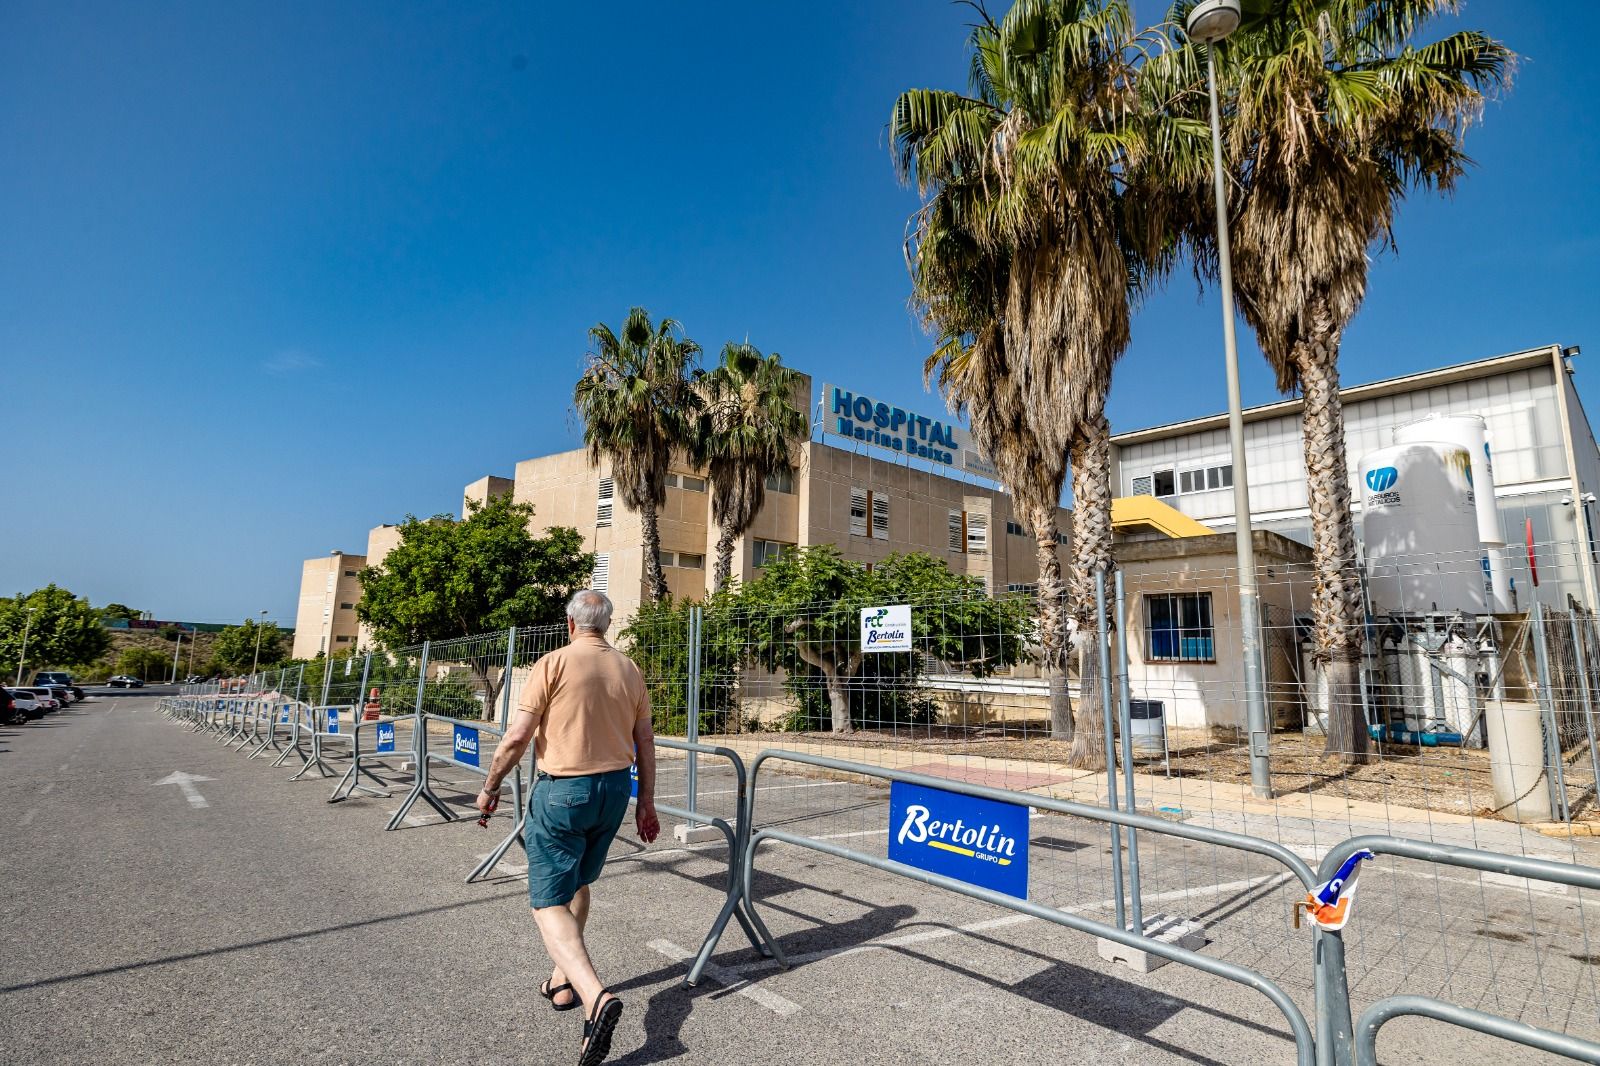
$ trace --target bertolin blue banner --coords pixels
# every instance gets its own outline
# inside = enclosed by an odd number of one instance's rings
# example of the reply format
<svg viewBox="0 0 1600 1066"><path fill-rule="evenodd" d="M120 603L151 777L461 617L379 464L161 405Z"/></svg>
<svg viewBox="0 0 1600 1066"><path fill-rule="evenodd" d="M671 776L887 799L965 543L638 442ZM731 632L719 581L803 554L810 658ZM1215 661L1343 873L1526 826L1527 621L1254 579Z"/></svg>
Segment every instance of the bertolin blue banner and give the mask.
<svg viewBox="0 0 1600 1066"><path fill-rule="evenodd" d="M338 734L340 731L340 712L338 708L328 708L326 712L327 718L326 732L330 734Z"/></svg>
<svg viewBox="0 0 1600 1066"><path fill-rule="evenodd" d="M376 752L393 752L395 748L395 726L391 723L381 723L376 726Z"/></svg>
<svg viewBox="0 0 1600 1066"><path fill-rule="evenodd" d="M475 728L456 723L453 730L453 757L455 761L473 766L479 766L479 731Z"/></svg>
<svg viewBox="0 0 1600 1066"><path fill-rule="evenodd" d="M890 796L890 836L888 854L889 859L1026 900L1028 894L1028 849L1029 822L1028 807L893 781Z"/></svg>

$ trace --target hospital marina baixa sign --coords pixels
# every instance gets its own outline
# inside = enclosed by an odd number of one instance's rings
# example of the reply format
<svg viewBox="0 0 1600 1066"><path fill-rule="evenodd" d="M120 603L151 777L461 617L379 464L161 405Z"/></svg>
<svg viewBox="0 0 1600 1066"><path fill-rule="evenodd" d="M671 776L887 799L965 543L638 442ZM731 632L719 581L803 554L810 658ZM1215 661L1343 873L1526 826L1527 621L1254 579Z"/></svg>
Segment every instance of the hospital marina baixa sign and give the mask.
<svg viewBox="0 0 1600 1066"><path fill-rule="evenodd" d="M934 418L876 400L868 395L825 384L822 388L823 430L873 446L990 479L997 477L994 468L975 446L969 433L946 416Z"/></svg>

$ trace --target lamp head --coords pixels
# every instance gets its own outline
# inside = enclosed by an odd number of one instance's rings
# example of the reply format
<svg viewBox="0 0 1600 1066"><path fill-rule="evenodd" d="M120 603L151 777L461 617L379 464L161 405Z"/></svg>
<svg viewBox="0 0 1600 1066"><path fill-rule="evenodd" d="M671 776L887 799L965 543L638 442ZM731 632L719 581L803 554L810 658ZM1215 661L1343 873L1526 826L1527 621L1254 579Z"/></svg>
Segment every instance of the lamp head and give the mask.
<svg viewBox="0 0 1600 1066"><path fill-rule="evenodd" d="M1191 10L1186 20L1186 32L1191 39L1208 44L1213 44L1227 37L1237 30L1242 18L1240 0L1201 0Z"/></svg>

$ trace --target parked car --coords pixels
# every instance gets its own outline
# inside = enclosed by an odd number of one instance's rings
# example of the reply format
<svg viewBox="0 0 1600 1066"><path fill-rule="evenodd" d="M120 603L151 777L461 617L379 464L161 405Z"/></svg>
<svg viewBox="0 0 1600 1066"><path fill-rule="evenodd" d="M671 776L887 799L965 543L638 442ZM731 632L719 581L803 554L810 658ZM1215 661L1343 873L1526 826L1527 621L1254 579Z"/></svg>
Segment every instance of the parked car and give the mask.
<svg viewBox="0 0 1600 1066"><path fill-rule="evenodd" d="M204 676L196 674L191 674L185 678L183 684L187 685L192 684L204 683L207 679Z"/></svg>
<svg viewBox="0 0 1600 1066"><path fill-rule="evenodd" d="M125 675L115 675L108 679L107 683L110 687L117 688L133 688L144 687L144 681L138 678Z"/></svg>
<svg viewBox="0 0 1600 1066"><path fill-rule="evenodd" d="M57 698L63 707L78 701L68 686L40 682L36 680L34 687L45 689Z"/></svg>
<svg viewBox="0 0 1600 1066"><path fill-rule="evenodd" d="M5 724L18 725L26 723L29 719L26 711L18 705L16 698L11 695L8 689L0 688L0 721Z"/></svg>
<svg viewBox="0 0 1600 1066"><path fill-rule="evenodd" d="M70 673L58 671L41 671L35 676L33 684L47 686L62 686L68 689L75 700L81 700L85 697L83 689L75 684Z"/></svg>
<svg viewBox="0 0 1600 1066"><path fill-rule="evenodd" d="M29 721L43 716L45 710L36 697L30 690L18 688L7 688L6 691L13 701L16 707L21 710Z"/></svg>
<svg viewBox="0 0 1600 1066"><path fill-rule="evenodd" d="M46 712L53 712L61 709L64 705L54 694L50 689L41 687L31 687L24 690L32 694Z"/></svg>

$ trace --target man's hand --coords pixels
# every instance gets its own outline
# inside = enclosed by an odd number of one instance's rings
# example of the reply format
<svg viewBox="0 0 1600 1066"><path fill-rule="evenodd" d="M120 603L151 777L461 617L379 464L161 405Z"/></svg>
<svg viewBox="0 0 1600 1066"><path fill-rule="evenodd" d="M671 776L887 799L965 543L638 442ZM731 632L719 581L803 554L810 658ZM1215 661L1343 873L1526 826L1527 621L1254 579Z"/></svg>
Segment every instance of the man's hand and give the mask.
<svg viewBox="0 0 1600 1066"><path fill-rule="evenodd" d="M653 801L641 800L636 803L636 825L640 839L647 844L653 842L659 834L660 826L656 810Z"/></svg>
<svg viewBox="0 0 1600 1066"><path fill-rule="evenodd" d="M498 787L492 792L486 787L479 793L475 802L475 808L485 815L492 814L498 802Z"/></svg>

